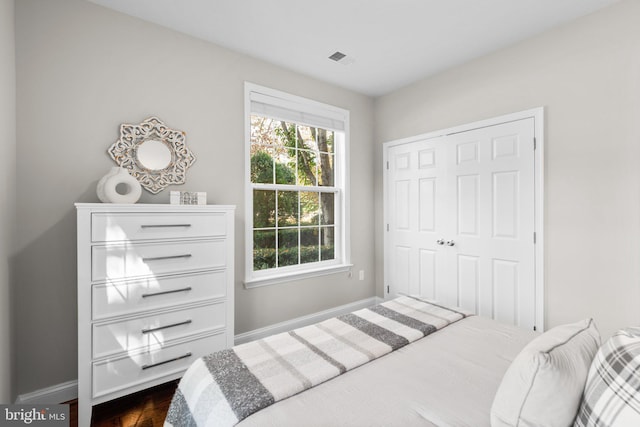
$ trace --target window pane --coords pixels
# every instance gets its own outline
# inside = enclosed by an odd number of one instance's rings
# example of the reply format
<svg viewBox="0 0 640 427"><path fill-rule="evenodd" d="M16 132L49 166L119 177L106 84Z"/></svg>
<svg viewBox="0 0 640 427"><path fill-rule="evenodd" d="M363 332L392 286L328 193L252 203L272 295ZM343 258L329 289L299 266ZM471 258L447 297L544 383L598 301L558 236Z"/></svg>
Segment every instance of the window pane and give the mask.
<svg viewBox="0 0 640 427"><path fill-rule="evenodd" d="M320 152L318 166L319 172L318 181L320 186L333 186L335 181L333 146L334 133L324 129L317 129L317 141L318 149Z"/></svg>
<svg viewBox="0 0 640 427"><path fill-rule="evenodd" d="M298 225L298 192L294 191L278 191L278 218L277 222L279 227L290 226L294 226Z"/></svg>
<svg viewBox="0 0 640 427"><path fill-rule="evenodd" d="M319 230L316 226L312 228L303 228L300 232L300 264L320 261L319 254Z"/></svg>
<svg viewBox="0 0 640 427"><path fill-rule="evenodd" d="M276 268L276 246L275 231L270 230L268 231L254 231L254 235L253 266L254 271L272 268Z"/></svg>
<svg viewBox="0 0 640 427"><path fill-rule="evenodd" d="M328 130L320 130L318 137L318 149L319 151L333 155L334 154L334 150L335 132Z"/></svg>
<svg viewBox="0 0 640 427"><path fill-rule="evenodd" d="M335 186L335 180L334 156L330 154L320 152L319 156L318 171L318 177L319 181L318 185L323 186Z"/></svg>
<svg viewBox="0 0 640 427"><path fill-rule="evenodd" d="M319 225L320 213L319 192L300 192L300 224L304 226L313 225Z"/></svg>
<svg viewBox="0 0 640 427"><path fill-rule="evenodd" d="M296 185L296 167L295 150L282 147L276 148L274 157L275 165L276 184L283 184Z"/></svg>
<svg viewBox="0 0 640 427"><path fill-rule="evenodd" d="M251 143L254 144L271 145L276 144L277 136L274 132L275 127L278 126L278 122L270 118L253 115L251 117Z"/></svg>
<svg viewBox="0 0 640 427"><path fill-rule="evenodd" d="M278 264L281 268L283 266L298 265L298 229L283 229L278 231Z"/></svg>
<svg viewBox="0 0 640 427"><path fill-rule="evenodd" d="M318 150L316 139L317 129L306 126L298 126L298 148L301 149L316 151Z"/></svg>
<svg viewBox="0 0 640 427"><path fill-rule="evenodd" d="M256 228L275 227L276 197L276 192L269 190L253 190L253 227Z"/></svg>
<svg viewBox="0 0 640 427"><path fill-rule="evenodd" d="M251 150L251 183L274 183L274 163L272 154L273 150L264 146L256 145L252 145Z"/></svg>
<svg viewBox="0 0 640 427"><path fill-rule="evenodd" d="M307 186L313 186L317 185L317 155L315 152L307 150L298 150L297 158L298 162L298 185Z"/></svg>
<svg viewBox="0 0 640 427"><path fill-rule="evenodd" d="M278 121L274 126L274 133L278 138L277 144L284 147L295 149L296 145L297 137L297 127L294 123L290 123L282 121Z"/></svg>
<svg viewBox="0 0 640 427"><path fill-rule="evenodd" d="M335 212L335 193L321 193L320 197L321 201L321 225L334 225L335 223L334 210Z"/></svg>
<svg viewBox="0 0 640 427"><path fill-rule="evenodd" d="M320 227L320 252L322 261L335 259L335 247L334 234L335 230L334 227Z"/></svg>

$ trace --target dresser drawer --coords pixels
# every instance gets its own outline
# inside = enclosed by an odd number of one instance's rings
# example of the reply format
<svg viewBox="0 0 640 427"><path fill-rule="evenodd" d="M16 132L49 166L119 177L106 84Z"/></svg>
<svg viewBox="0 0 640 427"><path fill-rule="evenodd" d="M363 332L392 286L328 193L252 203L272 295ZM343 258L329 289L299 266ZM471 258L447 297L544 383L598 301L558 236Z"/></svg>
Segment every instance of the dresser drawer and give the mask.
<svg viewBox="0 0 640 427"><path fill-rule="evenodd" d="M91 238L93 242L135 241L152 239L193 238L203 237L205 238L226 236L226 215L222 213L146 213L142 214L130 213L93 213L91 217Z"/></svg>
<svg viewBox="0 0 640 427"><path fill-rule="evenodd" d="M142 348L161 345L170 341L194 335L225 328L226 312L226 303L221 303L214 304L134 318L117 322L98 324L93 324L93 358L99 358L115 354L119 352L136 350Z"/></svg>
<svg viewBox="0 0 640 427"><path fill-rule="evenodd" d="M118 279L186 272L195 270L224 267L226 263L226 241L197 241L189 242L132 244L93 246L92 251L92 281L100 281L110 279Z"/></svg>
<svg viewBox="0 0 640 427"><path fill-rule="evenodd" d="M222 333L177 344L154 348L148 351L140 352L95 363L92 366L92 393L94 398L121 390L150 381L170 376L177 377L194 361L205 355L226 348L226 334Z"/></svg>
<svg viewBox="0 0 640 427"><path fill-rule="evenodd" d="M93 321L115 316L138 313L156 309L176 306L218 298L224 298L226 294L226 287L227 273L224 269L213 272L161 277L157 278L153 277L138 280L118 282L111 281L103 284L93 285L92 294L92 315Z"/></svg>

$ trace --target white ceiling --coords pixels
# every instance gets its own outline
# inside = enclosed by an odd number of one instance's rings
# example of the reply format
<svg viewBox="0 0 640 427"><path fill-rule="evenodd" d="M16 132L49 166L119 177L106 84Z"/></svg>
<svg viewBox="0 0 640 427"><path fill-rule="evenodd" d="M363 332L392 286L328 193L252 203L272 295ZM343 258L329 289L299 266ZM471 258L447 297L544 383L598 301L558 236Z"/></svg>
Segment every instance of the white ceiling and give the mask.
<svg viewBox="0 0 640 427"><path fill-rule="evenodd" d="M228 48L361 93L373 96L382 95L425 77L507 46L614 3L619 0L308 0L88 0L94 3L206 40ZM333 62L327 58L336 51L347 53L346 64Z"/></svg>

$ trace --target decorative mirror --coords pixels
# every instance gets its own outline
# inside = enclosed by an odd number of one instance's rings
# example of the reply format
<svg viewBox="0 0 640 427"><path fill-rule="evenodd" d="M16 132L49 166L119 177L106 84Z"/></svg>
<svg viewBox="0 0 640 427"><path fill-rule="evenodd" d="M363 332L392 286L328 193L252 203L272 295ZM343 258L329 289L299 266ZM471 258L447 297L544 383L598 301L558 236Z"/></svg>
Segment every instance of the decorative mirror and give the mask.
<svg viewBox="0 0 640 427"><path fill-rule="evenodd" d="M108 153L119 166L128 169L131 175L139 181L141 186L153 194L157 194L169 185L174 184L184 184L186 180L186 170L196 161L195 156L186 145L186 136L185 132L168 128L158 117L151 117L139 124L121 124L120 131L120 138L108 149Z"/></svg>

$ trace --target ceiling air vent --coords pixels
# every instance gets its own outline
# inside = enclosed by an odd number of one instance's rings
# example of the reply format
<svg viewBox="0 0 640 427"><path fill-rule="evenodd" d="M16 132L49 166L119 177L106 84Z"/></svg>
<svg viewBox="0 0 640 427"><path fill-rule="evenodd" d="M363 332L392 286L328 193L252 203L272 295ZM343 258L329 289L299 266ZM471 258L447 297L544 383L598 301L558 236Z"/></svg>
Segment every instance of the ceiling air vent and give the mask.
<svg viewBox="0 0 640 427"><path fill-rule="evenodd" d="M341 60L347 56L345 54L338 51L329 56L329 60L330 59L337 62Z"/></svg>

